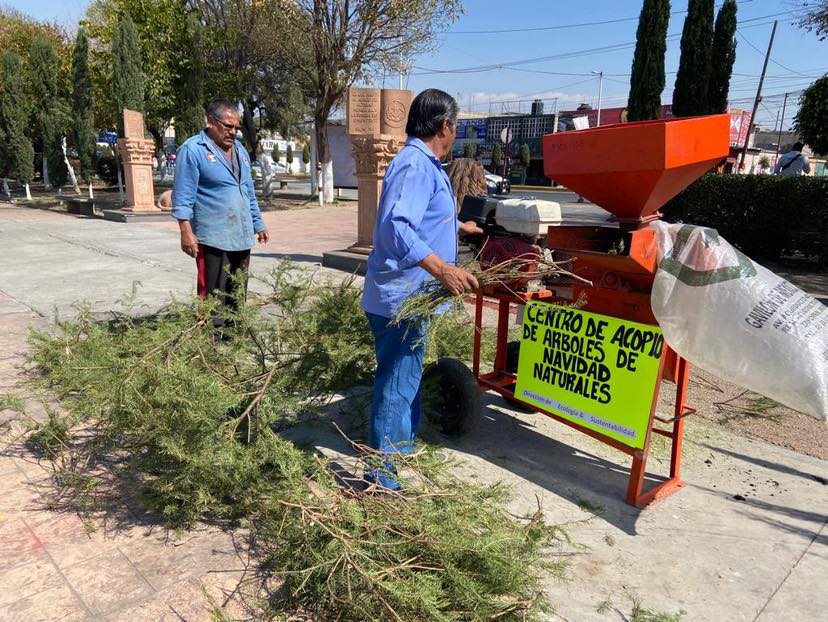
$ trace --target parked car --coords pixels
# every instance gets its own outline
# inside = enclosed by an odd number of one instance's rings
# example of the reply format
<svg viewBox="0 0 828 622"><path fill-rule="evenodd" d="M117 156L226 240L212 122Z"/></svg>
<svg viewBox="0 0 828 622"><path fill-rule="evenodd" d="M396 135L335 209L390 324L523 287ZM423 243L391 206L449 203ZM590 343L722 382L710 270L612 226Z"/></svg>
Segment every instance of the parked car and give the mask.
<svg viewBox="0 0 828 622"><path fill-rule="evenodd" d="M258 161L254 160L251 163L251 171L254 181L258 181L262 179L262 169L261 165Z"/></svg>
<svg viewBox="0 0 828 622"><path fill-rule="evenodd" d="M498 195L509 194L511 191L511 185L508 179L505 179L484 169L484 173L487 187L487 194L492 195ZM443 170L447 170L449 163L442 163Z"/></svg>
<svg viewBox="0 0 828 622"><path fill-rule="evenodd" d="M484 169L484 173L486 178L487 187L487 191L489 195L509 194L511 191L511 185L508 179L498 175L494 174L489 171Z"/></svg>

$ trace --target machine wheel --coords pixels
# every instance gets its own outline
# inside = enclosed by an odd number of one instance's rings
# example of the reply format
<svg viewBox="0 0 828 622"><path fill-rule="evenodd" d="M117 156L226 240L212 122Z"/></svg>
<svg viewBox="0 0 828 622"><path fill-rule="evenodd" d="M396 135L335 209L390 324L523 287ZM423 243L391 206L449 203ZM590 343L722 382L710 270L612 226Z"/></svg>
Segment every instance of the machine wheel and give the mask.
<svg viewBox="0 0 828 622"><path fill-rule="evenodd" d="M517 374L518 366L520 347L520 341L512 341L507 343L506 364L506 372ZM521 412L530 413L536 412L535 408L526 405L510 397L503 396L504 401L508 403L510 407Z"/></svg>
<svg viewBox="0 0 828 622"><path fill-rule="evenodd" d="M476 428L482 417L482 402L481 391L473 374L465 364L458 360L450 358L441 358L426 368L423 375L421 389L423 411L426 419L440 431L447 435L460 436Z"/></svg>

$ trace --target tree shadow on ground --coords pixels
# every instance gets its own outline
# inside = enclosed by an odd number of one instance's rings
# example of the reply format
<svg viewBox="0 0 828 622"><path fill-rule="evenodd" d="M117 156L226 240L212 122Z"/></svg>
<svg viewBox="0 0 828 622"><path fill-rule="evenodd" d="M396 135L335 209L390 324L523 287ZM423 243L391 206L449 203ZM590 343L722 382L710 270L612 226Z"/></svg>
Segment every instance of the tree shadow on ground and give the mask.
<svg viewBox="0 0 828 622"><path fill-rule="evenodd" d="M809 473L783 464L776 463L753 456L702 443L701 446L715 452L771 470L817 482L823 485L828 485L828 480L824 477L813 473Z"/></svg>

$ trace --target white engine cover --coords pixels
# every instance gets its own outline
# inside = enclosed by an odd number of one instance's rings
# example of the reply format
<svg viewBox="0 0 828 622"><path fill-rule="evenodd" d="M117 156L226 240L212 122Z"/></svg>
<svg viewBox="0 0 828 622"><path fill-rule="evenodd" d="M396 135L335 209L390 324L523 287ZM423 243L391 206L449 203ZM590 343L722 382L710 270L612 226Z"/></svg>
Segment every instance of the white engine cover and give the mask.
<svg viewBox="0 0 828 622"><path fill-rule="evenodd" d="M550 225L558 225L561 221L561 209L559 203L550 201L526 198L524 199L508 199L499 201L496 207L495 218L496 223L511 233L529 236L545 236Z"/></svg>

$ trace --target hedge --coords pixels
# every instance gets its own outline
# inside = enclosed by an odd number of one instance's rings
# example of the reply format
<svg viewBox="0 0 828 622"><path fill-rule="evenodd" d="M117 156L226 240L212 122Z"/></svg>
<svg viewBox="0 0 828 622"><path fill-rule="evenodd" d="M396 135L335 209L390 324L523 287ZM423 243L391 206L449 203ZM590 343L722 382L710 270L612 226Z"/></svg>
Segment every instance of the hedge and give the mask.
<svg viewBox="0 0 828 622"><path fill-rule="evenodd" d="M727 240L753 258L776 260L781 256L799 253L809 258L817 258L822 265L828 262L828 177L715 174L708 174L701 178L661 208L666 221L701 225L714 228Z"/></svg>

